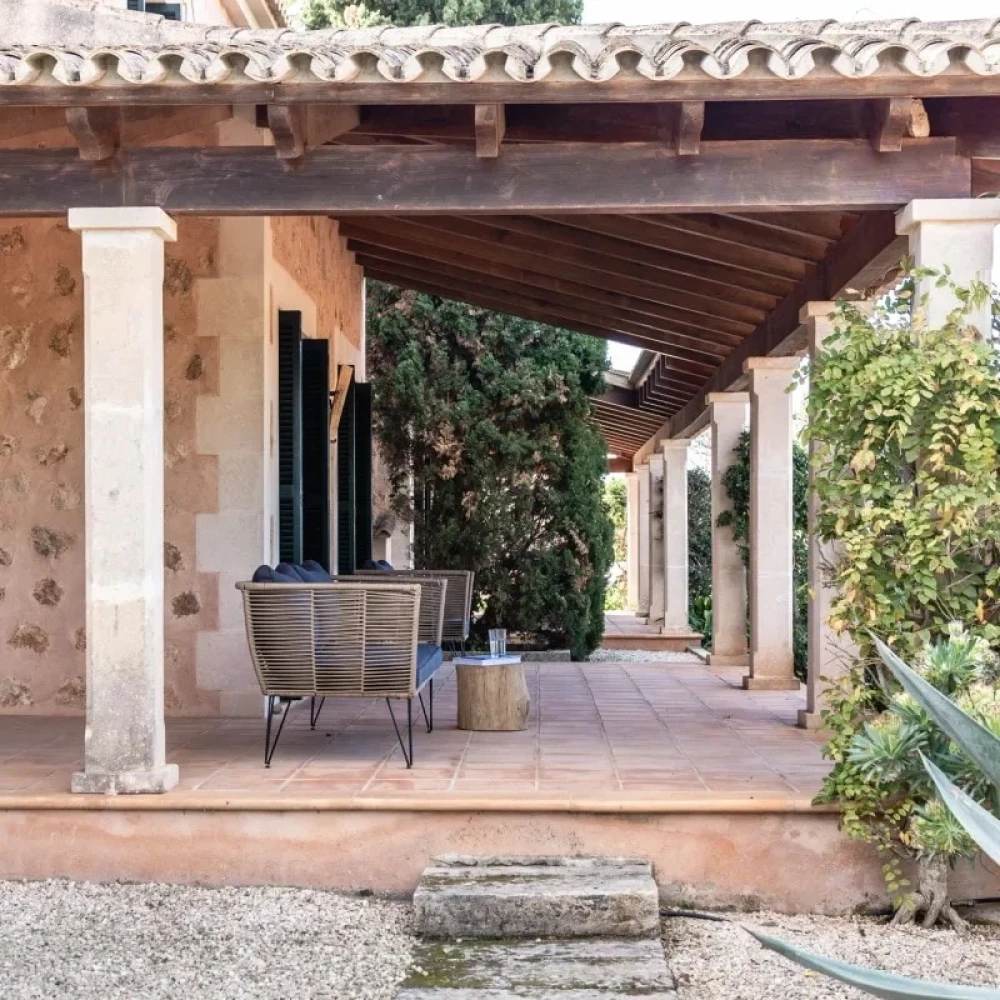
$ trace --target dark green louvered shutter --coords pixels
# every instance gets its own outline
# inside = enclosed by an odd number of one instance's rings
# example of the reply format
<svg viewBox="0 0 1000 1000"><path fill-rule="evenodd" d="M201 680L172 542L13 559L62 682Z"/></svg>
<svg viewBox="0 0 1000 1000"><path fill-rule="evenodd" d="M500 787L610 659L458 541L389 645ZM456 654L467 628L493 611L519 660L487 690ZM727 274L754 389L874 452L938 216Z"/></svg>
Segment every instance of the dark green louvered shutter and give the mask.
<svg viewBox="0 0 1000 1000"><path fill-rule="evenodd" d="M355 388L355 509L356 560L359 568L372 558L372 400L370 383L356 383Z"/></svg>
<svg viewBox="0 0 1000 1000"><path fill-rule="evenodd" d="M356 388L353 378L348 389L338 428L337 445L337 495L338 499L337 520L337 548L338 570L339 574L352 574L358 566L356 540L356 465L355 414Z"/></svg>
<svg viewBox="0 0 1000 1000"><path fill-rule="evenodd" d="M298 563L302 561L303 526L302 521L302 364L301 313L297 311L279 311L278 328L278 453L279 475L279 560L285 562Z"/></svg>
<svg viewBox="0 0 1000 1000"><path fill-rule="evenodd" d="M145 11L145 0L127 0L127 9L131 11L138 11L140 12Z"/></svg>
<svg viewBox="0 0 1000 1000"><path fill-rule="evenodd" d="M330 506L329 483L330 462L329 341L325 339L302 339L302 352L301 408L302 416L302 560L316 560L328 571L330 567Z"/></svg>

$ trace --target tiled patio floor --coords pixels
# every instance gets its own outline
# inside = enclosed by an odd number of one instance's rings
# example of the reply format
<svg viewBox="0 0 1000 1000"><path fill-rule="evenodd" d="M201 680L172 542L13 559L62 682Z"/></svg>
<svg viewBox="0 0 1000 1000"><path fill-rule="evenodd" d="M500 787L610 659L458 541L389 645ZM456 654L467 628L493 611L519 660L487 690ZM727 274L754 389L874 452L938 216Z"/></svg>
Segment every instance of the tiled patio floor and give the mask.
<svg viewBox="0 0 1000 1000"><path fill-rule="evenodd" d="M641 634L660 635L661 631L658 626L649 624L628 612L611 612L605 614L605 624L604 635L611 635L619 634L636 635Z"/></svg>
<svg viewBox="0 0 1000 1000"><path fill-rule="evenodd" d="M690 662L629 663L530 663L525 665L532 701L528 731L511 733L469 733L456 728L456 686L450 666L439 677L433 733L415 732L416 761L412 770L405 769L384 701L328 700L316 731L309 730L307 705L294 708L269 771L262 766L263 720L168 720L168 760L180 764L182 790L223 796L264 795L407 800L416 797L634 799L748 798L801 799L813 796L828 767L820 756L820 740L793 725L804 698L797 694L740 691L740 671L711 669L692 658ZM0 798L67 791L70 774L81 767L83 724L81 719L0 716Z"/></svg>

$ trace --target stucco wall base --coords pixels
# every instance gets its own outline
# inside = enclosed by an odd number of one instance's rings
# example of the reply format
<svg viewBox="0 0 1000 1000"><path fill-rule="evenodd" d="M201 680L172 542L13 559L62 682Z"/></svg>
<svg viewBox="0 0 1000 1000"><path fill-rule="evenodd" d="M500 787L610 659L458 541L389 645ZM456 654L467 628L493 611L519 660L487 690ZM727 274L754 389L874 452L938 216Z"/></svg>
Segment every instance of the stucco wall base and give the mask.
<svg viewBox="0 0 1000 1000"><path fill-rule="evenodd" d="M242 810L232 801L222 810L168 809L162 800L157 810L117 808L113 810L0 809L0 839L7 847L0 857L0 879L66 878L96 881L127 880L210 885L272 884L409 894L431 856L443 853L609 854L648 857L653 863L664 900L674 905L752 908L761 906L791 912L842 912L885 904L881 876L873 851L846 840L837 830L835 815L821 813L725 814L627 814L378 811Z"/></svg>

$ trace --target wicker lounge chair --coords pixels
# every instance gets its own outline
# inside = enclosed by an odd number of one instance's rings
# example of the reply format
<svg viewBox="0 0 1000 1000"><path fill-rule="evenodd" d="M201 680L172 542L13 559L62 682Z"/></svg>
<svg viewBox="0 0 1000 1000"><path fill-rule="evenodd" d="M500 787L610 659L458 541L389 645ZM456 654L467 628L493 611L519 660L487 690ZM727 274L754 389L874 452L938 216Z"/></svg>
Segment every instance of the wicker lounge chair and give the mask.
<svg viewBox="0 0 1000 1000"><path fill-rule="evenodd" d="M465 570L372 570L357 570L353 575L341 579L391 579L398 582L419 581L430 579L446 580L448 584L445 601L442 641L455 650L465 651L465 644L469 636L474 579L474 572Z"/></svg>
<svg viewBox="0 0 1000 1000"><path fill-rule="evenodd" d="M285 710L272 741L272 721L279 703L310 697L310 724L314 729L326 697L385 698L407 767L413 764L413 698L419 700L429 732L433 730L433 676L442 663L441 634L447 584L440 580L393 582L382 580L320 582L240 582L251 659L267 704L264 761L268 768L289 713ZM392 706L392 699L406 699L407 713L405 741ZM422 691L427 688L429 707L423 702Z"/></svg>

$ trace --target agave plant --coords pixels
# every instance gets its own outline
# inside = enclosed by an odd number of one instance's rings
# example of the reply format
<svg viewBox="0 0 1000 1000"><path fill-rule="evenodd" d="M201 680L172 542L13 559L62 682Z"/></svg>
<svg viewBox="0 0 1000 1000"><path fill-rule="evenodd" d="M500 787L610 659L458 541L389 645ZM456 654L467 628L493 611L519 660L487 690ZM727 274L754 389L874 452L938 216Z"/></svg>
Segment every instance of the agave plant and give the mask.
<svg viewBox="0 0 1000 1000"><path fill-rule="evenodd" d="M875 638L876 649L885 665L912 701L908 708L923 711L978 769L978 776L995 788L1000 787L1000 737L969 712L965 711L924 676L912 669L881 641ZM761 944L807 968L846 983L872 995L890 1000L915 1000L935 998L946 1000L1000 1000L1000 989L943 984L910 979L881 971L868 969L820 956L782 940L748 929ZM1000 863L1000 820L952 782L942 769L918 751L922 765L938 794L938 800L927 808L940 810L957 823L967 837L995 862ZM943 825L941 816L932 816L927 819L938 830Z"/></svg>

